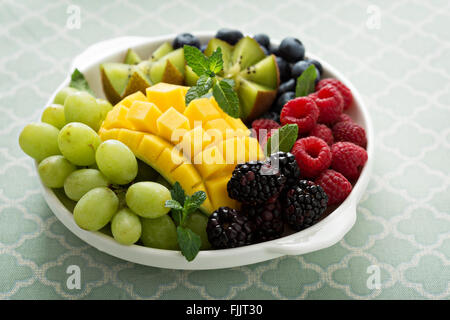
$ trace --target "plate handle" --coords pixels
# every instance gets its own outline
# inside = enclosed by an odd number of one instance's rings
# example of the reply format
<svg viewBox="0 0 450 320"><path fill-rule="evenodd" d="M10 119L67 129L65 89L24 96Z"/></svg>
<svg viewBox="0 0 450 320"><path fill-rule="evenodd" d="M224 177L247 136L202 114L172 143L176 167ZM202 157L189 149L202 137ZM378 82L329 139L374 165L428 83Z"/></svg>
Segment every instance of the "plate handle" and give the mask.
<svg viewBox="0 0 450 320"><path fill-rule="evenodd" d="M344 203L340 205L339 212L334 212L329 216L327 217L327 221L322 221L324 224L319 223L303 231L288 237L288 239L281 239L272 243L265 248L271 252L287 255L299 255L329 247L341 240L354 224L356 220L356 202L346 204Z"/></svg>
<svg viewBox="0 0 450 320"><path fill-rule="evenodd" d="M95 43L87 48L76 57L72 62L71 66L71 70L76 68L80 69L84 69L84 66L89 65L93 59L99 60L99 56L106 55L113 51L118 47L125 43L131 47L149 39L149 38L133 36L129 37L119 37Z"/></svg>

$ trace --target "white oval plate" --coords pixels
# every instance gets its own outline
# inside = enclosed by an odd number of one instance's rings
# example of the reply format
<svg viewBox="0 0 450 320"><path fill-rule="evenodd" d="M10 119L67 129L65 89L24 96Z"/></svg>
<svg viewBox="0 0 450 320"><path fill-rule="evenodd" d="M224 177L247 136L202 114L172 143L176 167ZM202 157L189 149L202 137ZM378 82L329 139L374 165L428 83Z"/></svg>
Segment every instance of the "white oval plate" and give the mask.
<svg viewBox="0 0 450 320"><path fill-rule="evenodd" d="M368 140L367 150L368 154L368 160L350 195L342 204L325 218L313 226L304 230L282 238L266 242L243 247L230 249L201 251L192 262L188 262L179 251L164 250L145 247L139 245L125 246L118 243L111 237L103 233L86 231L78 227L74 221L72 214L58 198L53 190L42 185L46 202L57 217L70 231L89 244L101 251L116 257L139 264L161 268L197 270L226 268L251 264L272 259L286 255L299 255L319 250L331 246L339 241L349 231L356 221L356 207L368 184L372 166L374 147L374 135L372 125L368 111L355 87L340 73L322 59L308 53L307 56L321 62L324 70L323 78L327 77L337 78L350 88L354 97L353 105L350 110L350 114L354 120L365 128ZM127 48L133 48L140 56L147 56L161 44L166 41L172 41L176 35L172 34L153 38L135 37L121 37L97 43L88 48L73 60L70 72L76 67L85 75L92 89L98 97L104 97L99 70L99 65L106 61L123 61ZM195 34L203 44L215 35L211 32L200 32ZM70 83L69 75L48 101L47 105L51 104L57 92Z"/></svg>

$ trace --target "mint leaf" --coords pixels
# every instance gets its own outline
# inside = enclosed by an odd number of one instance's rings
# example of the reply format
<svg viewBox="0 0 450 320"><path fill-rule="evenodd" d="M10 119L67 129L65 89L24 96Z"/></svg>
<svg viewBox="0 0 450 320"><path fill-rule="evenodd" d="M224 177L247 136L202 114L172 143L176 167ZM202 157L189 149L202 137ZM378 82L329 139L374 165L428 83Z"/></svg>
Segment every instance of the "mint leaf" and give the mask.
<svg viewBox="0 0 450 320"><path fill-rule="evenodd" d="M216 74L220 72L223 68L223 62L221 49L220 45L211 55L208 59L209 66L209 70L214 74Z"/></svg>
<svg viewBox="0 0 450 320"><path fill-rule="evenodd" d="M177 180L170 191L172 199L176 201L182 206L184 206L184 202L186 197L185 193L179 182Z"/></svg>
<svg viewBox="0 0 450 320"><path fill-rule="evenodd" d="M239 100L237 95L233 88L227 80L221 80L213 86L213 95L218 104L224 112L234 118L238 118L240 114L239 107Z"/></svg>
<svg viewBox="0 0 450 320"><path fill-rule="evenodd" d="M166 200L165 205L165 207L177 210L183 210L183 208L179 202L175 200L171 199L170 200Z"/></svg>
<svg viewBox="0 0 450 320"><path fill-rule="evenodd" d="M268 140L265 147L265 152L267 156L271 155L271 154L279 151L286 152L290 152L293 146L297 139L298 135L298 128L297 124L287 124L274 132Z"/></svg>
<svg viewBox="0 0 450 320"><path fill-rule="evenodd" d="M191 67L192 69L199 77L203 75L210 75L209 62L206 56L197 48L192 46L186 45L184 45L184 55L187 65Z"/></svg>
<svg viewBox="0 0 450 320"><path fill-rule="evenodd" d="M235 81L232 79L225 78L221 80L227 83L233 88L235 85Z"/></svg>
<svg viewBox="0 0 450 320"><path fill-rule="evenodd" d="M311 93L314 92L315 86L315 81L317 76L316 67L312 64L297 78L296 91L296 97L306 96Z"/></svg>
<svg viewBox="0 0 450 320"><path fill-rule="evenodd" d="M188 261L192 261L196 256L200 250L201 242L200 236L199 236L190 229L179 226L177 228L177 235L178 243L180 247L182 255L185 256Z"/></svg>
<svg viewBox="0 0 450 320"><path fill-rule="evenodd" d="M91 90L87 81L82 73L77 69L75 69L72 74L71 77L70 85L68 86L81 91L85 91L91 94L92 95L94 95L93 91Z"/></svg>
<svg viewBox="0 0 450 320"><path fill-rule="evenodd" d="M184 206L183 219L185 219L192 213L198 209L206 199L207 197L205 192L203 191L197 191L191 196L186 198L185 204Z"/></svg>
<svg viewBox="0 0 450 320"><path fill-rule="evenodd" d="M206 75L202 75L198 80L196 85L190 88L186 94L185 99L185 104L187 105L193 100L202 97L207 94L210 90L212 86L213 82L211 78Z"/></svg>

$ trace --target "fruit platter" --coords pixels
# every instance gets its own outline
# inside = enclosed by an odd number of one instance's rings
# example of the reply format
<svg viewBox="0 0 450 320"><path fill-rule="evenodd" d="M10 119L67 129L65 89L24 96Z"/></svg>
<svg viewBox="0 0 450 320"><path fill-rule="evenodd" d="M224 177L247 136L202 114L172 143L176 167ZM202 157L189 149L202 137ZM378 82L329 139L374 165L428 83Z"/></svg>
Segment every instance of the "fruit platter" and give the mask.
<svg viewBox="0 0 450 320"><path fill-rule="evenodd" d="M24 127L19 137L19 145L26 154L33 158L47 204L61 222L77 236L100 251L125 260L145 265L173 269L217 269L251 264L287 255L300 255L328 247L341 240L357 220L356 207L368 184L373 158L373 131L369 114L357 90L344 76L323 60L307 51L303 43L293 36L277 41L264 34L246 35L237 30L221 29L216 32L186 33L151 38L139 37L122 37L94 44L74 59L68 76L50 98L44 109L40 120Z"/></svg>

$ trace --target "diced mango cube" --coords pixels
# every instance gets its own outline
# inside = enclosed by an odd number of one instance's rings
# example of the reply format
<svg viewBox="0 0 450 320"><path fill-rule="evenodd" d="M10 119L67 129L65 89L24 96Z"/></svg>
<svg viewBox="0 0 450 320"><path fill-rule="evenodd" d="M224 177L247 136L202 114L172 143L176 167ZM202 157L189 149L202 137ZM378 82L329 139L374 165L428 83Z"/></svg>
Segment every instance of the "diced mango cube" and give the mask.
<svg viewBox="0 0 450 320"><path fill-rule="evenodd" d="M201 177L196 169L193 164L189 163L183 163L178 167L170 174L173 180L179 182L184 190L189 190L191 189L202 181Z"/></svg>
<svg viewBox="0 0 450 320"><path fill-rule="evenodd" d="M138 91L126 97L117 104L121 104L128 108L130 108L130 107L134 101L139 101L148 102L148 100L146 96L140 91Z"/></svg>
<svg viewBox="0 0 450 320"><path fill-rule="evenodd" d="M129 130L127 129L121 129L118 135L117 139L127 145L133 152L134 153L137 151L140 144L145 134L142 132Z"/></svg>
<svg viewBox="0 0 450 320"><path fill-rule="evenodd" d="M246 162L246 156L247 152L246 148L247 148L245 139L242 137L233 137L233 138L221 141L217 145L222 154L223 157L228 164L237 164Z"/></svg>
<svg viewBox="0 0 450 320"><path fill-rule="evenodd" d="M257 139L252 137L245 137L246 151L247 149L245 161L259 160L263 160L265 157L264 153Z"/></svg>
<svg viewBox="0 0 450 320"><path fill-rule="evenodd" d="M186 132L190 130L190 127L188 119L174 108L171 107L166 111L158 118L156 122L158 131L158 135L174 143L178 143L182 138Z"/></svg>
<svg viewBox="0 0 450 320"><path fill-rule="evenodd" d="M120 134L121 129L114 128L112 129L107 129L101 128L98 133L102 141L104 141L112 139L117 140L118 138L119 132Z"/></svg>
<svg viewBox="0 0 450 320"><path fill-rule="evenodd" d="M226 206L232 208L239 209L239 203L235 200L229 198L227 190L227 184L229 180L230 176L225 176L217 178L211 180L207 180L205 183L209 194L214 195L211 200L214 211L215 210L222 206Z"/></svg>
<svg viewBox="0 0 450 320"><path fill-rule="evenodd" d="M195 128L187 132L183 137L181 141L178 146L180 148L187 158L192 160L198 153L205 149L205 147L212 143L212 139L205 131L202 127L195 127Z"/></svg>
<svg viewBox="0 0 450 320"><path fill-rule="evenodd" d="M208 121L204 126L205 130L217 129L218 130L222 133L223 138L226 138L227 136L231 137L234 136L234 130L224 119L220 118L221 119L216 119Z"/></svg>
<svg viewBox="0 0 450 320"><path fill-rule="evenodd" d="M166 175L171 177L170 174L174 170L179 166L188 161L179 150L170 146L162 151L156 162L159 171L166 173ZM173 183L174 181L170 182Z"/></svg>
<svg viewBox="0 0 450 320"><path fill-rule="evenodd" d="M131 105L128 113L127 118L136 128L138 130L142 131L156 134L157 132L156 120L163 114L157 107L154 103L139 101L134 101Z"/></svg>
<svg viewBox="0 0 450 320"><path fill-rule="evenodd" d="M121 104L117 104L111 111L109 111L102 125L103 127L107 129L114 128L124 128L133 130L135 129L132 123L127 120L128 108Z"/></svg>
<svg viewBox="0 0 450 320"><path fill-rule="evenodd" d="M159 109L163 112L171 107L175 108L179 112L183 113L186 107L185 104L185 96L189 88L189 87L182 86L165 83L161 82L157 84L146 89L147 97L149 101L156 104Z"/></svg>
<svg viewBox="0 0 450 320"><path fill-rule="evenodd" d="M148 163L155 163L158 158L164 149L172 147L169 143L159 137L152 134L145 134L141 141L141 142L137 150L137 156Z"/></svg>
<svg viewBox="0 0 450 320"><path fill-rule="evenodd" d="M235 131L235 135L238 136L249 136L251 133L250 129L244 124L240 118L234 118L230 116L226 115L225 117L225 121L231 125Z"/></svg>
<svg viewBox="0 0 450 320"><path fill-rule="evenodd" d="M206 179L214 175L230 173L233 169L233 165L227 164L222 156L222 155L217 146L207 148L198 154L194 158L194 164L197 169L200 173L204 179Z"/></svg>
<svg viewBox="0 0 450 320"><path fill-rule="evenodd" d="M220 118L221 116L220 112L216 108L211 102L210 98L199 98L201 99L196 99L190 102L185 111L184 114L189 120L192 127L205 125L209 120Z"/></svg>

